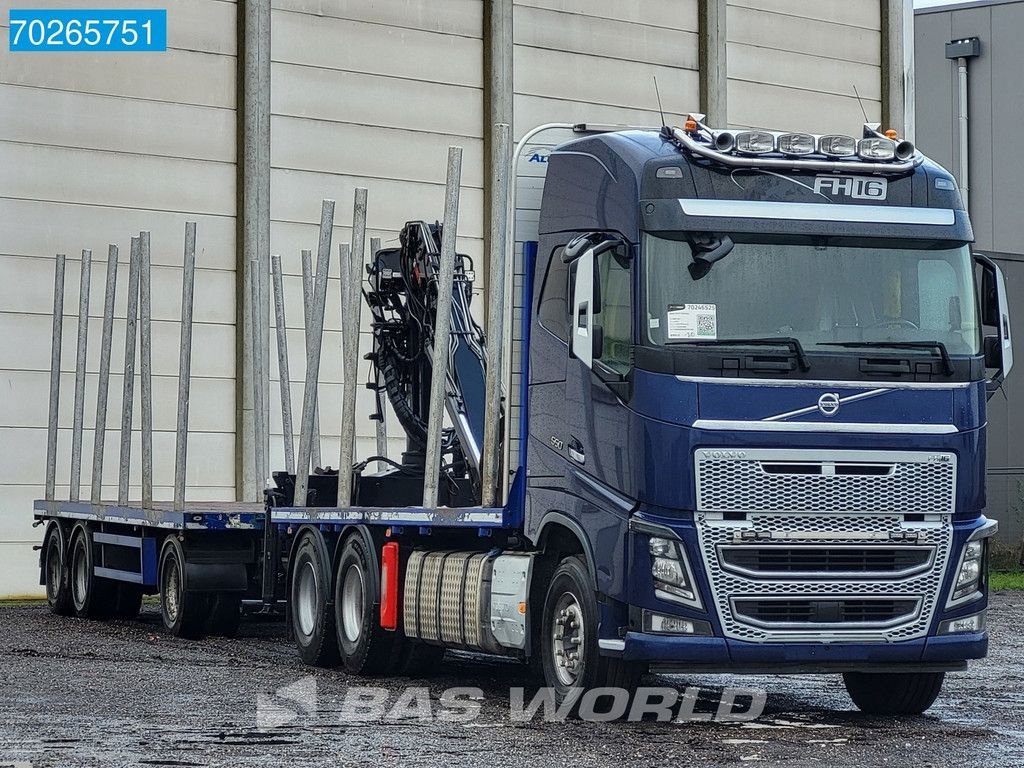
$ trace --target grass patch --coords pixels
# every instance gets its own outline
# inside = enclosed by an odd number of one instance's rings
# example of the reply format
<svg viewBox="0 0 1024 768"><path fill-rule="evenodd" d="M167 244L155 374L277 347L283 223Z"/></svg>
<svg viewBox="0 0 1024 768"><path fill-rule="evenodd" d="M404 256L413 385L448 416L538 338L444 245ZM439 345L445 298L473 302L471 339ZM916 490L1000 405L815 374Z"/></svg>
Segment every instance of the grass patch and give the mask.
<svg viewBox="0 0 1024 768"><path fill-rule="evenodd" d="M990 580L989 585L991 590L1024 590L1024 571L1016 571L1012 572L1004 571L995 571L990 574Z"/></svg>

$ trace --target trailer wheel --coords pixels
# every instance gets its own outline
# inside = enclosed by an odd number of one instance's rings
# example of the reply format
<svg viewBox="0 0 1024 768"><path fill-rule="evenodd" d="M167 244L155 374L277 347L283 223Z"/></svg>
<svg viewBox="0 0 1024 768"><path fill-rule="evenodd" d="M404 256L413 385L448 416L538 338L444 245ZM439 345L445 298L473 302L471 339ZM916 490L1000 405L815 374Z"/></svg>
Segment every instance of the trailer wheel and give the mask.
<svg viewBox="0 0 1024 768"><path fill-rule="evenodd" d="M187 639L199 639L203 636L208 615L209 601L205 594L187 590L184 549L176 536L172 535L167 537L161 551L159 570L161 609L163 625L168 632L175 636Z"/></svg>
<svg viewBox="0 0 1024 768"><path fill-rule="evenodd" d="M388 672L396 663L396 642L399 637L397 633L384 630L379 624L377 579L372 571L372 559L366 550L364 541L357 533L347 538L340 556L335 581L335 618L342 661L347 671L355 674L370 675Z"/></svg>
<svg viewBox="0 0 1024 768"><path fill-rule="evenodd" d="M226 637L235 637L238 632L241 616L241 598L235 593L218 593L212 600L209 618L208 630L210 634Z"/></svg>
<svg viewBox="0 0 1024 768"><path fill-rule="evenodd" d="M859 710L867 714L882 715L920 715L934 703L941 689L945 676L944 672L895 673L872 673L848 672L843 675L844 683L851 698Z"/></svg>
<svg viewBox="0 0 1024 768"><path fill-rule="evenodd" d="M92 535L85 525L79 523L73 530L71 538L69 578L72 608L75 616L82 618L107 619L113 615L116 599L117 582L96 576L95 571L94 545Z"/></svg>
<svg viewBox="0 0 1024 768"><path fill-rule="evenodd" d="M72 598L68 575L69 571L68 560L66 552L66 542L64 538L62 525L53 521L48 529L44 545L44 574L48 604L52 613L56 615L66 616L72 614Z"/></svg>
<svg viewBox="0 0 1024 768"><path fill-rule="evenodd" d="M577 556L565 558L553 573L544 604L541 631L541 647L542 665L546 684L552 688L559 706L576 689L587 690L600 687L624 688L632 694L643 671L642 665L600 655L598 643L598 608L595 594L585 563Z"/></svg>
<svg viewBox="0 0 1024 768"><path fill-rule="evenodd" d="M301 659L308 665L322 667L335 666L339 660L334 611L330 607L331 584L330 579L331 570L323 549L312 532L305 532L296 547L292 563L289 609L291 628Z"/></svg>

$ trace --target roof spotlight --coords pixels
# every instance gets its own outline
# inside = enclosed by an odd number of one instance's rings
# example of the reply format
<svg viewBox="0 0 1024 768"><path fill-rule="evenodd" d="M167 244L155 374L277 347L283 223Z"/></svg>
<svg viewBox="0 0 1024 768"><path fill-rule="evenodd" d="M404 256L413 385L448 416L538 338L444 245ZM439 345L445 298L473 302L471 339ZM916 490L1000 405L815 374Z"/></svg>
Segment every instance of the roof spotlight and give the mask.
<svg viewBox="0 0 1024 768"><path fill-rule="evenodd" d="M845 135L826 135L820 137L818 144L820 153L834 157L847 157L855 155L857 150L857 142L854 137Z"/></svg>
<svg viewBox="0 0 1024 768"><path fill-rule="evenodd" d="M736 134L735 139L736 148L738 151L750 154L763 154L775 151L775 135L766 131L746 131Z"/></svg>
<svg viewBox="0 0 1024 768"><path fill-rule="evenodd" d="M781 134L778 138L778 148L781 153L788 155L805 155L812 154L815 150L815 138L812 134L796 133Z"/></svg>

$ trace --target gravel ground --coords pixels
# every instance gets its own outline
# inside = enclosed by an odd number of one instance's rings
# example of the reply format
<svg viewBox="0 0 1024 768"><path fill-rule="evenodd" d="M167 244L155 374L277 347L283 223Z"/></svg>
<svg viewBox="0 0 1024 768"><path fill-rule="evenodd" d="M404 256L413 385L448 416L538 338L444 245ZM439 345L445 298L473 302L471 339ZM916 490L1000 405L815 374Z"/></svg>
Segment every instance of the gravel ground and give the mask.
<svg viewBox="0 0 1024 768"><path fill-rule="evenodd" d="M425 678L358 679L337 670L311 670L300 663L279 622L247 620L238 638L189 642L164 635L155 609L148 607L139 621L107 624L52 617L42 605L0 605L0 760L51 766L439 765L571 765L604 766L671 764L694 766L745 764L800 766L1024 766L1024 632L1024 592L996 593L990 612L991 656L962 673L949 674L941 697L925 718L874 718L856 714L837 676L657 676L644 684L701 687L701 702L715 701L723 686L757 687L768 692L765 712L751 723L674 723L512 722L510 687L537 685L520 666L451 653ZM441 693L452 686L470 686L481 690L479 717L471 722L385 718L362 724L346 720L346 696L355 685L375 685L390 708L404 700L436 714L451 711ZM264 726L276 717L277 727L257 727L257 707L261 707Z"/></svg>

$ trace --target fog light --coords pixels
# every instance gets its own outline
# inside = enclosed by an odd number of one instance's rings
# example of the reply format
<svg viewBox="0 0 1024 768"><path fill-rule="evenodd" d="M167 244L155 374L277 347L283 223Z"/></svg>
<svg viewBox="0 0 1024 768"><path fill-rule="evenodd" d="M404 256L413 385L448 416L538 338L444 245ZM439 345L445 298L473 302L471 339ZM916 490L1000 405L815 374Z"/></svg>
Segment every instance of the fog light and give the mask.
<svg viewBox="0 0 1024 768"><path fill-rule="evenodd" d="M864 159L877 160L890 160L894 158L896 145L891 139L883 138L867 138L859 140L857 152L859 156Z"/></svg>
<svg viewBox="0 0 1024 768"><path fill-rule="evenodd" d="M778 148L781 153L788 155L805 155L812 154L815 150L815 136L808 134L792 133L790 134L784 134L778 137Z"/></svg>
<svg viewBox="0 0 1024 768"><path fill-rule="evenodd" d="M986 610L976 614L944 621L939 624L938 635L943 635L959 633L976 633L984 631L986 624Z"/></svg>
<svg viewBox="0 0 1024 768"><path fill-rule="evenodd" d="M745 131L736 134L735 139L735 147L738 151L750 154L762 154L774 151L775 147L775 138L774 134L764 131Z"/></svg>
<svg viewBox="0 0 1024 768"><path fill-rule="evenodd" d="M828 135L820 137L818 144L820 153L834 157L848 157L856 154L857 148L857 143L856 139L850 136L842 135Z"/></svg>
<svg viewBox="0 0 1024 768"><path fill-rule="evenodd" d="M710 624L705 621L661 614L646 610L643 614L644 631L653 633L685 635L699 635L706 636L712 634Z"/></svg>

